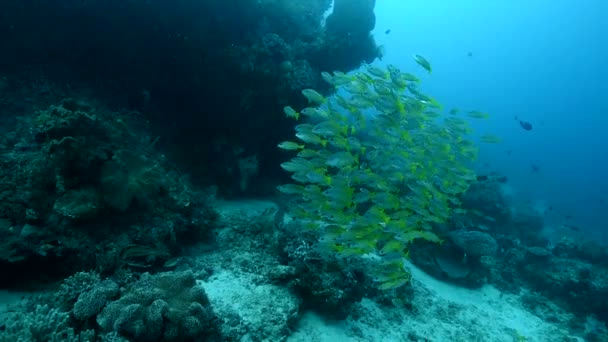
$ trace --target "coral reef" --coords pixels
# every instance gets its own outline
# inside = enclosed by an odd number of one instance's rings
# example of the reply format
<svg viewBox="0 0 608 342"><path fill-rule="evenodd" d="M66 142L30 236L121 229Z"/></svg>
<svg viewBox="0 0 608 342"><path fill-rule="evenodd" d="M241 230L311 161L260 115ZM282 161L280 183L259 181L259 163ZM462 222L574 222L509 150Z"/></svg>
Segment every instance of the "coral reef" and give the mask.
<svg viewBox="0 0 608 342"><path fill-rule="evenodd" d="M488 307L471 311L490 313L493 323L505 318L500 310L514 303L517 296L531 313L523 326L530 331L543 319L594 341L606 341L608 294L608 249L575 233L548 242L543 217L529 205L512 203L503 191L508 178L499 174L475 175L472 165L478 154L465 118L445 114L439 102L422 92L419 78L390 65L383 69L370 65L380 54L373 37L375 0L333 0L33 1L5 0L0 7L0 267L2 290L20 290L23 302L6 307L0 301L0 341L283 341L292 337L303 317L314 312L324 318L343 322L349 338L429 340L429 323L457 322L444 340L491 339L481 322L466 315L465 304L436 289L447 285L456 293L474 297L480 293ZM527 335L506 322L489 327L508 339L525 340ZM358 324L378 324L378 320L391 321L395 330L376 333ZM576 340L568 333L552 330L546 325L544 339ZM430 63L418 54L415 60L430 73ZM484 113L469 111L469 117L485 117ZM437 278L426 277L417 266Z"/></svg>
<svg viewBox="0 0 608 342"><path fill-rule="evenodd" d="M214 315L209 306L209 301L203 289L197 285L192 271L180 273L162 273L155 275L143 274L139 280L121 292L120 298L107 304L97 317L97 321L103 331L109 332L113 331L140 341L195 341L201 337L210 338L214 335ZM86 301L93 306L87 307L87 315L98 310L98 301ZM107 293L111 285L95 291ZM77 301L74 311L79 306Z"/></svg>
<svg viewBox="0 0 608 342"><path fill-rule="evenodd" d="M294 274L281 281L289 287L303 299L302 308L320 311L325 316L334 319L345 319L349 314L353 306L357 303L366 295L373 295L376 291L372 278L365 271L377 265L377 262L373 263L355 259L348 262L337 258L329 258L315 247L318 236L311 234L306 238L293 233L303 229L295 223L284 226L283 243L284 247L283 254L283 262L293 269Z"/></svg>
<svg viewBox="0 0 608 342"><path fill-rule="evenodd" d="M486 233L477 231L457 231L451 234L451 240L467 254L467 255L475 257L490 256L494 256L498 249L498 244L492 236Z"/></svg>
<svg viewBox="0 0 608 342"><path fill-rule="evenodd" d="M174 166L154 149L154 141L143 129L142 118L136 113L120 113L96 107L84 101L69 98L32 113L22 115L13 135L4 136L3 140L12 144L3 144L0 177L0 228L4 238L0 248L0 269L14 281L26 280L28 275L18 270L23 267L48 275L65 276L79 270L97 267L104 272L112 272L119 268L137 264L145 268L159 264L180 250L179 243L194 237L198 239L202 238L215 217L207 195L193 190L186 179L179 175ZM139 257L136 261L132 259L135 246L139 246Z"/></svg>
<svg viewBox="0 0 608 342"><path fill-rule="evenodd" d="M101 341L133 340L142 341L196 341L202 338L209 341L220 340L215 324L216 320L204 290L198 285L193 272L168 272L152 275L145 273L137 280L132 280L119 284L109 279L101 281L95 273L79 273L65 280L59 291L30 300L15 308L12 313L0 316L0 341L93 341L97 338Z"/></svg>
<svg viewBox="0 0 608 342"><path fill-rule="evenodd" d="M374 26L374 1L336 2L332 13L323 24L324 15L331 5L331 0L275 0L269 1L247 0L227 3L215 0L155 1L96 1L28 2L9 0L2 3L4 29L0 30L0 48L5 52L0 57L1 73L13 76L40 75L59 83L91 88L123 106L143 111L160 137L158 145L187 171L196 176L192 180L203 185L217 185L224 195L240 195L244 193L270 193L267 186L251 186L243 190L236 181L241 177L236 170L241 156L214 147L220 144L245 147L244 155L264 155L257 177L269 182L282 174L276 166L282 157L274 148L274 142L283 138L292 125L279 114L283 104L300 102L299 91L304 88L324 88L318 75L323 70L348 71L379 56L374 41L369 33ZM193 161L188 151L197 145L197 161Z"/></svg>
<svg viewBox="0 0 608 342"><path fill-rule="evenodd" d="M69 317L68 313L62 312L47 305L42 305L36 307L32 312L15 314L2 318L2 332L0 332L0 341L4 342L13 341L21 342L32 341L65 341L69 342L90 341L94 340L95 332L91 330L86 330L76 334L73 328L68 326Z"/></svg>

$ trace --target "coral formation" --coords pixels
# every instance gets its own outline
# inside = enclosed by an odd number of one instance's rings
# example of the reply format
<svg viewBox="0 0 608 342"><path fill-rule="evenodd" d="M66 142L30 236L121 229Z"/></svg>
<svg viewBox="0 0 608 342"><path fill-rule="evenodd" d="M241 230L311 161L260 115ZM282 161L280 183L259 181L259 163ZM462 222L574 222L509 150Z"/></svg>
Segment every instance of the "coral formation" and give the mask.
<svg viewBox="0 0 608 342"><path fill-rule="evenodd" d="M484 325L464 315L463 305L429 289L428 284L438 282L421 274L418 267L463 293L490 295L492 305L503 300L485 291L495 285L511 302L516 294L530 312L592 341L607 341L608 250L595 241L587 241L576 226L562 238L546 237L547 219L530 205L512 203L505 193L507 177L496 173L474 175L472 165L478 153L466 120L455 108L446 115L438 102L421 91L420 79L393 66L379 68L369 64L381 55L373 37L375 0L335 0L33 1L5 0L0 14L0 267L3 289L31 291L22 303L6 308L0 301L0 341L283 341L302 327L296 324L312 311L326 318L342 320L351 339L377 340L380 335L416 340L429 339L423 321L459 323L446 340L490 339ZM378 320L416 323L407 330L376 335L356 324L370 324L370 310ZM528 334L505 323L498 329L507 339L525 340ZM431 62L416 54L413 60L430 74ZM487 118L484 112L469 111L466 118ZM499 142L496 136L481 135L481 142ZM574 340L569 333L557 332L563 339Z"/></svg>
<svg viewBox="0 0 608 342"><path fill-rule="evenodd" d="M0 176L0 213L2 218L0 228L5 237L0 250L0 269L15 281L23 280L20 266L66 276L83 268L98 267L107 273L130 264L127 252L135 245L149 248L147 256L162 255L157 251L165 251L165 259L179 250L178 241L186 241L185 237L202 237L214 214L205 195L194 191L169 162L151 148L152 138L138 128L142 120L136 113L120 113L98 108L84 101L69 98L33 113L23 115L15 130L19 137L12 148L7 147L2 150L2 172ZM163 259L145 261L146 255L142 254L139 263L145 267L150 267ZM48 263L56 263L62 267L47 267Z"/></svg>
<svg viewBox="0 0 608 342"><path fill-rule="evenodd" d="M270 193L267 187L249 187L243 192L236 181L241 176L226 170L238 168L238 155L234 158L223 156L229 152L209 147L215 142L226 141L231 145L246 146L245 155L265 155L261 167L269 172L260 172L257 177L269 180L281 175L276 165L281 158L272 143L286 136L290 123L277 114L282 105L299 101L299 91L304 88L322 88L319 72L325 69L347 71L357 67L364 61L370 62L379 55L370 33L374 26L374 1L337 1L324 26L324 13L330 9L332 0L278 0L266 1L248 0L226 3L214 0L183 1L178 5L168 0L141 2L64 1L60 4L49 2L32 2L27 4L14 0L8 0L2 6L7 30L1 30L0 48L6 52L0 56L0 62L11 75L22 73L43 74L51 80L74 87L84 85L109 96L121 105L143 111L152 119L156 133L162 137L159 146L186 170L197 176L192 179L204 185L217 185L223 194ZM183 151L198 145L197 163Z"/></svg>
<svg viewBox="0 0 608 342"><path fill-rule="evenodd" d="M474 257L493 256L497 253L498 245L494 238L490 235L486 233L477 231L457 231L451 234L451 240L467 254Z"/></svg>
<svg viewBox="0 0 608 342"><path fill-rule="evenodd" d="M194 341L204 336L210 338L214 335L214 315L209 306L209 301L203 289L197 285L192 271L180 273L162 273L155 275L143 274L140 279L121 292L120 298L106 305L97 317L97 321L101 328L107 332L113 331L140 341ZM92 309L99 309L95 301ZM89 309L87 313L93 312Z"/></svg>

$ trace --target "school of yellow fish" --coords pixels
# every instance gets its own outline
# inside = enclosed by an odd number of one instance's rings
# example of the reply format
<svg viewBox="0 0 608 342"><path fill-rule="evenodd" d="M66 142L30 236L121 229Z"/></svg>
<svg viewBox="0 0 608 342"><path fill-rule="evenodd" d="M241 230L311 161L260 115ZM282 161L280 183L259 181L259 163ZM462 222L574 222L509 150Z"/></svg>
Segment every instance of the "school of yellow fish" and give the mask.
<svg viewBox="0 0 608 342"><path fill-rule="evenodd" d="M290 210L290 214L307 228L320 233L319 251L339 257L353 257L374 254L382 258L382 265L371 273L380 289L395 289L410 281L410 274L403 262L408 256L408 246L415 238L440 243L440 239L433 231L434 225L444 223L460 205L459 197L476 177L470 166L477 156L477 146L465 137L472 132L466 120L456 116L443 116L440 103L419 91L419 79L392 66L385 68L368 65L365 70L351 74L322 72L322 78L336 88L335 94L327 98L311 88L302 91L310 106L298 111L289 106L284 108L285 115L298 121L294 140L280 143L279 148L293 152L296 156L281 165L296 182L279 186L278 191L296 196L297 200ZM486 118L486 114L472 111L469 116L475 118Z"/></svg>

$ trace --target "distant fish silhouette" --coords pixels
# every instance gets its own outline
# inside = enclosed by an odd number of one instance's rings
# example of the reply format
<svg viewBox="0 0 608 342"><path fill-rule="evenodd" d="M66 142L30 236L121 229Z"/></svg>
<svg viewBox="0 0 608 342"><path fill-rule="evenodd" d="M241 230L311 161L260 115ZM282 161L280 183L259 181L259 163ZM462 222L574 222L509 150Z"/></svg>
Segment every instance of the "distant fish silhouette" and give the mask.
<svg viewBox="0 0 608 342"><path fill-rule="evenodd" d="M385 31L385 34L388 34L386 35L390 34L391 30L392 29L388 29Z"/></svg>
<svg viewBox="0 0 608 342"><path fill-rule="evenodd" d="M527 121L521 120L516 116L515 115L515 120L519 122L520 126L525 130L527 131L531 131L533 129L533 125L529 122Z"/></svg>
<svg viewBox="0 0 608 342"><path fill-rule="evenodd" d="M532 124L528 122L519 120L521 121L519 121L521 127L525 130L528 131L532 130L533 128Z"/></svg>
<svg viewBox="0 0 608 342"><path fill-rule="evenodd" d="M508 181L508 177L506 176L500 176L496 178L497 182L503 184L507 183Z"/></svg>
<svg viewBox="0 0 608 342"><path fill-rule="evenodd" d="M560 227L574 231L580 232L581 231L580 227L568 224L562 224L562 226Z"/></svg>
<svg viewBox="0 0 608 342"><path fill-rule="evenodd" d="M540 166L539 166L535 164L531 164L531 172L534 173L538 173L540 170Z"/></svg>
<svg viewBox="0 0 608 342"><path fill-rule="evenodd" d="M467 54L468 57L472 57L473 53L469 51Z"/></svg>

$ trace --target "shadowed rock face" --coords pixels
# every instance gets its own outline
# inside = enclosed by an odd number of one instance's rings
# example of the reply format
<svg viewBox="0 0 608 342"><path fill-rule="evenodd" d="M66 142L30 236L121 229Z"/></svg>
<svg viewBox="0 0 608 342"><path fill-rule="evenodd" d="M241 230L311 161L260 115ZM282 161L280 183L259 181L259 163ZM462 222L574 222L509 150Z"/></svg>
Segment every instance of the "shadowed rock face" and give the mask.
<svg viewBox="0 0 608 342"><path fill-rule="evenodd" d="M340 70L345 67L348 70L357 68L361 62L369 63L378 57L378 50L374 40L369 33L375 26L375 16L374 12L375 0L338 0L334 2L334 8L332 14L326 19L326 30L324 33L325 44L323 50L319 52L319 56L315 56L311 59L323 70Z"/></svg>
<svg viewBox="0 0 608 342"><path fill-rule="evenodd" d="M336 33L367 36L371 30L375 27L375 13L374 15L375 0L335 0L333 12L327 19L327 30L330 32Z"/></svg>

